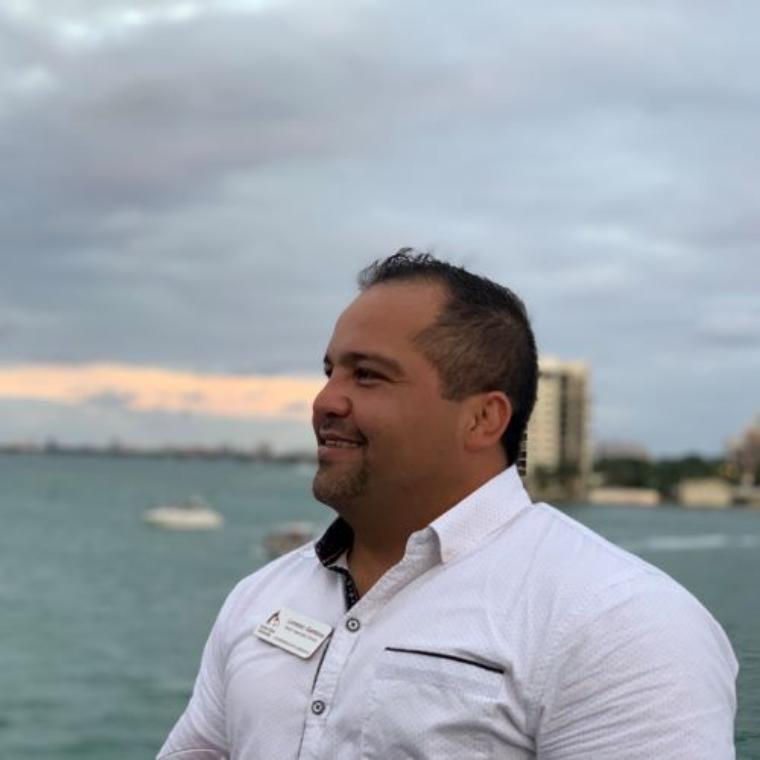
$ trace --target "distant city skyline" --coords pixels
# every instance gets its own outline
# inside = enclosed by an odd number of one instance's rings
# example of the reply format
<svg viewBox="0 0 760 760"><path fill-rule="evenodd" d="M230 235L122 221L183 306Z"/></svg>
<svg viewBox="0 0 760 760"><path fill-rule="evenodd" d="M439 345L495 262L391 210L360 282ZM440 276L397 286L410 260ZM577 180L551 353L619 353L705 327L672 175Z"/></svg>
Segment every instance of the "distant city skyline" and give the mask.
<svg viewBox="0 0 760 760"><path fill-rule="evenodd" d="M218 448L228 446L247 451L269 445L278 453L309 450L315 446L310 421L311 400L324 382L320 376L232 376L179 372L163 369L100 364L78 366L0 367L0 403L13 399L57 407L57 416L64 421L57 429L40 430L31 426L13 435L13 425L0 426L0 444L28 444L38 446L53 442L65 445L106 447L116 444L152 449L176 446ZM688 448L681 451L664 451L632 438L590 438L586 444L589 457L596 449L634 453L637 458L649 454L683 454L691 452L710 455L721 454L753 419L748 419L742 427L711 449ZM553 356L541 356L543 367L578 364L584 368L585 384L594 371L575 358L563 359ZM593 419L593 404L583 413Z"/></svg>
<svg viewBox="0 0 760 760"><path fill-rule="evenodd" d="M682 2L607 4L586 0L545 9L515 2L471 4L442 0L434 5L407 0L367 3L332 0L244 0L174 1L27 0L4 4L0 14L0 141L0 440L46 439L105 444L114 438L141 445L184 443L249 445L266 439L282 449L310 446L309 408L334 320L355 293L355 273L372 260L411 244L511 286L526 302L542 353L589 363L592 440L633 440L655 454L718 453L760 410L760 260L755 180L760 172L760 4L723 6Z"/></svg>

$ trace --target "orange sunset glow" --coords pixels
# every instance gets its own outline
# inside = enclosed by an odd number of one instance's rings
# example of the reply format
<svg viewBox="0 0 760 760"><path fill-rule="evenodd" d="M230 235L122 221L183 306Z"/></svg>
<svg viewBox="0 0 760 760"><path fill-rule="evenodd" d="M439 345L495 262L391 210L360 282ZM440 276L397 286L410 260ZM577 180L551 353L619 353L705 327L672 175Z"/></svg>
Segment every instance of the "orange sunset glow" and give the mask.
<svg viewBox="0 0 760 760"><path fill-rule="evenodd" d="M112 364L90 364L86 365L7 365L0 368L0 399L32 400L75 405L110 397L130 410L140 412L156 411L190 413L232 418L268 418L307 419L310 415L311 402L324 380L316 377L203 374L177 371L155 367Z"/></svg>

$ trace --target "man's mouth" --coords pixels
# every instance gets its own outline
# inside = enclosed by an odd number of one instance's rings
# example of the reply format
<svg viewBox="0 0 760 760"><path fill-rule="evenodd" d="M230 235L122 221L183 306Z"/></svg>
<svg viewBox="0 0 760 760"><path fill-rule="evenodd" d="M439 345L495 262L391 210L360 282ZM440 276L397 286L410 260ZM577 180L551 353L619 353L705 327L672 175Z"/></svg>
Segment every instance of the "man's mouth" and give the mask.
<svg viewBox="0 0 760 760"><path fill-rule="evenodd" d="M317 433L317 438L319 447L323 447L335 449L354 449L364 447L364 442L355 438L350 438L329 432Z"/></svg>
<svg viewBox="0 0 760 760"><path fill-rule="evenodd" d="M362 445L356 442L346 441L338 439L326 439L322 445L323 445L329 448L357 448Z"/></svg>

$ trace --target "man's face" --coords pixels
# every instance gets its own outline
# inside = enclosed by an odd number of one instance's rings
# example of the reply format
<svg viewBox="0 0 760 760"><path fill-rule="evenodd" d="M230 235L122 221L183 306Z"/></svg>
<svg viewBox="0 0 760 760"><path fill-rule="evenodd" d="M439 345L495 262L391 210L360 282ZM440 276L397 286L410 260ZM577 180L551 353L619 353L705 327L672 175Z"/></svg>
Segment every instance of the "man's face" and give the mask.
<svg viewBox="0 0 760 760"><path fill-rule="evenodd" d="M319 500L337 508L358 503L367 496L413 496L415 491L422 493L442 477L458 451L458 425L460 404L443 399L438 372L413 344L412 339L420 331L434 322L444 303L443 290L438 286L425 283L392 283L372 286L355 300L338 319L325 356L326 383L313 402L313 425L318 441L319 467L313 483L314 496Z"/></svg>

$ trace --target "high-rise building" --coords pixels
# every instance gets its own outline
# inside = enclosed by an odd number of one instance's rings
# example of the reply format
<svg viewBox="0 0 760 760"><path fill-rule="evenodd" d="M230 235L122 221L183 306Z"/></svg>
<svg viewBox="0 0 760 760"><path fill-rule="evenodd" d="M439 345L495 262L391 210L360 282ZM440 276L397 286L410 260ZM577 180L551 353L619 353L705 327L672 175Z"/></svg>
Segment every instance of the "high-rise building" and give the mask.
<svg viewBox="0 0 760 760"><path fill-rule="evenodd" d="M539 362L539 378L536 404L528 426L527 435L527 461L526 472L528 483L534 490L563 495L568 498L582 498L585 493L591 466L591 452L589 442L589 366L583 361L564 361L554 357L540 357Z"/></svg>
<svg viewBox="0 0 760 760"><path fill-rule="evenodd" d="M743 431L741 435L729 441L728 450L728 458L736 468L744 487L751 487L760 485L760 415L757 415L754 421Z"/></svg>

